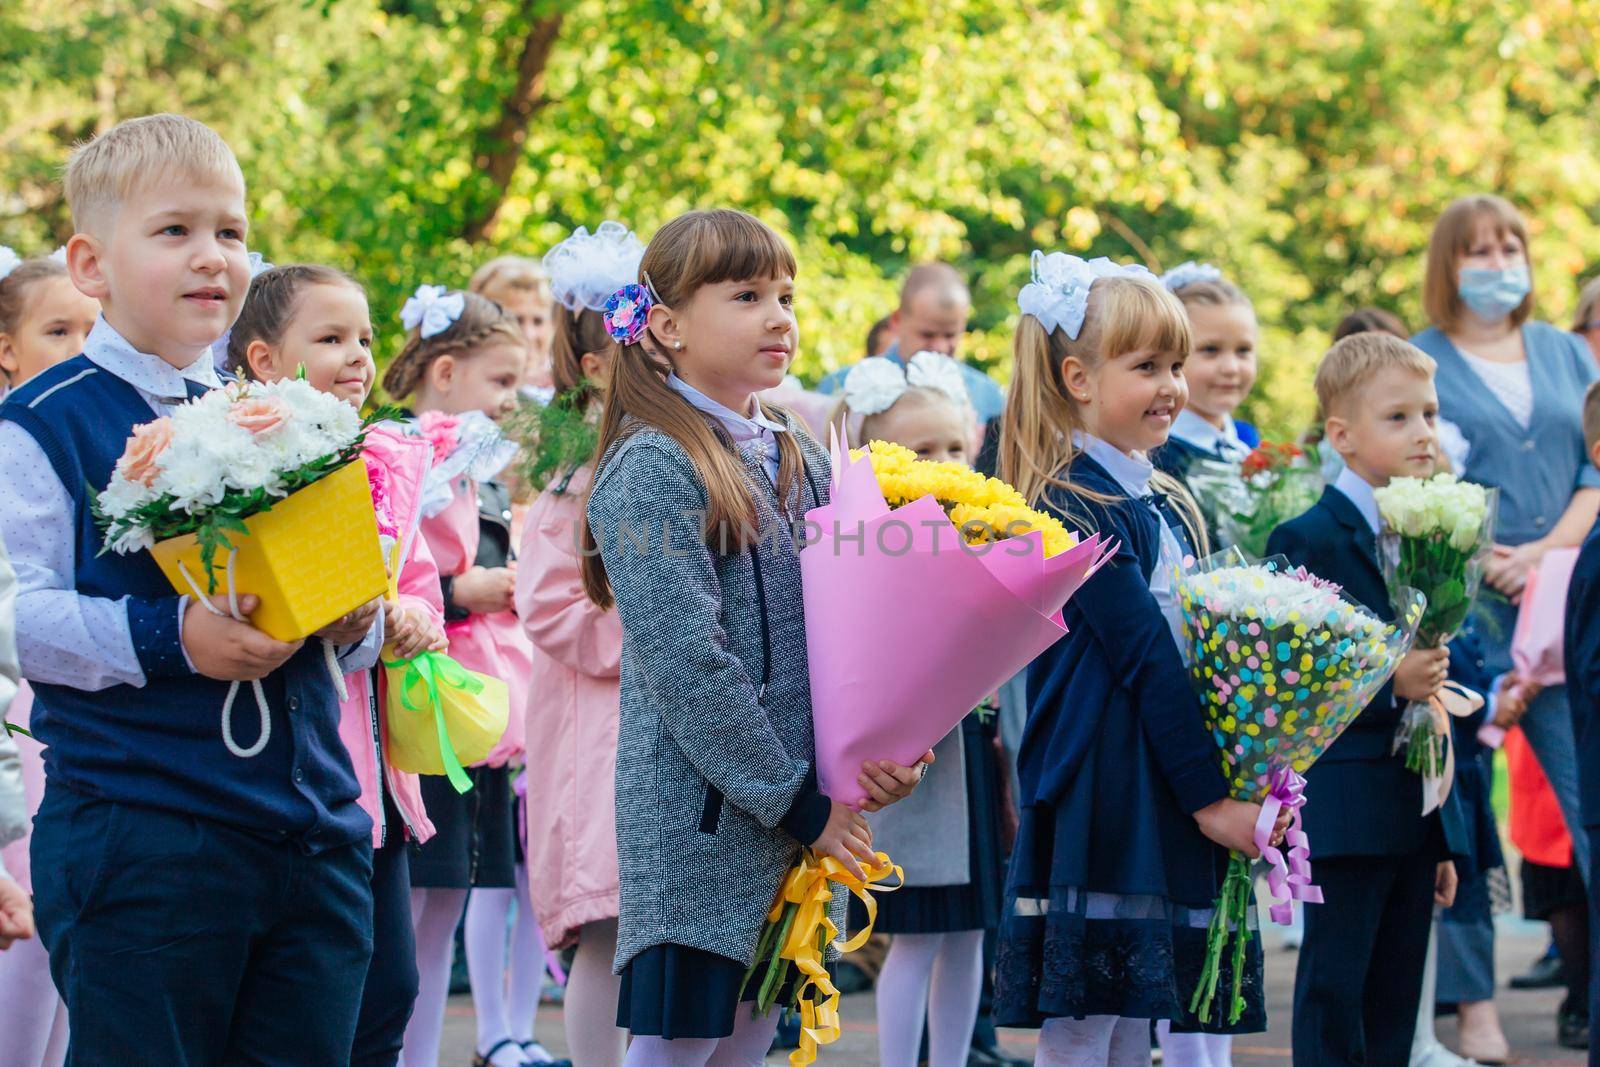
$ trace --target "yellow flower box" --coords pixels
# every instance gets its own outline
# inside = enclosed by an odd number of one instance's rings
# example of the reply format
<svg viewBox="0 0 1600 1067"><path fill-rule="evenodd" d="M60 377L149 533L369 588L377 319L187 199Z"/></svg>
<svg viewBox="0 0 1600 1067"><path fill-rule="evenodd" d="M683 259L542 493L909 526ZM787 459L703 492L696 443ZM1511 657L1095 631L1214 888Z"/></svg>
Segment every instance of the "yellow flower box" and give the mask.
<svg viewBox="0 0 1600 1067"><path fill-rule="evenodd" d="M249 536L228 532L234 547L232 579L237 596L255 595L260 603L250 620L256 627L279 641L298 641L385 592L387 580L365 463L359 458L334 473L286 497L267 510L245 520ZM209 588L196 536L187 535L158 542L150 550L166 577L181 594L194 593L183 569L202 593ZM217 594L227 594L228 556L220 551L215 560Z"/></svg>

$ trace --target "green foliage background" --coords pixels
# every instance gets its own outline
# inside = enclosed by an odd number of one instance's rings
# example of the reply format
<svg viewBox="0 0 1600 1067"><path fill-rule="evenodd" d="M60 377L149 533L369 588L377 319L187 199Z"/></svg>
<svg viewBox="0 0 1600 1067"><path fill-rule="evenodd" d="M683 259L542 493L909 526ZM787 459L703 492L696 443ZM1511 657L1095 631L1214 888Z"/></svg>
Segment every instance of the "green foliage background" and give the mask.
<svg viewBox="0 0 1600 1067"><path fill-rule="evenodd" d="M177 109L214 124L237 150L251 187L252 245L273 261L318 260L349 268L368 284L387 352L398 349L397 307L419 280L462 284L473 266L502 250L538 255L573 226L617 217L646 234L684 208L730 204L759 214L792 237L801 260L802 378L854 360L870 322L893 307L896 275L917 259L950 257L972 276L977 305L967 351L1005 380L1015 295L1033 247L1143 260L1158 269L1192 257L1216 261L1252 295L1264 327L1264 370L1249 413L1275 432L1298 428L1310 415L1309 371L1343 310L1376 302L1420 326L1421 254L1437 211L1464 191L1497 190L1524 208L1532 229L1540 314L1564 324L1578 281L1600 258L1600 0L1269 0L1090 0L1069 4L956 0L642 0L8 0L0 9L0 239L26 253L48 251L72 232L57 178L70 146L125 116Z"/></svg>

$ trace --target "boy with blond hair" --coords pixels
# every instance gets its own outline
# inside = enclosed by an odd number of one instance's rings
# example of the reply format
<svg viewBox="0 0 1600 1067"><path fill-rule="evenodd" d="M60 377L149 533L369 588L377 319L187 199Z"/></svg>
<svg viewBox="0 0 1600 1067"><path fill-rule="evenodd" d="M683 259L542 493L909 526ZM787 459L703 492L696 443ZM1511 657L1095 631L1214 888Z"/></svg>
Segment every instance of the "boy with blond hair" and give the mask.
<svg viewBox="0 0 1600 1067"><path fill-rule="evenodd" d="M1408 1063L1417 1021L1433 906L1451 904L1458 878L1451 857L1465 852L1465 829L1453 794L1442 811L1422 816L1422 778L1408 769L1392 743L1406 702L1426 699L1444 683L1450 662L1447 649L1414 649L1403 659L1391 683L1386 685L1307 773L1309 803L1303 814L1326 904L1306 909L1306 931L1296 975L1293 1023L1293 1061L1296 1066ZM1381 521L1374 490L1401 476L1430 477L1437 461L1435 362L1412 344L1387 334L1370 332L1349 336L1335 343L1318 366L1315 383L1320 409L1325 415L1326 443L1344 459L1344 470L1310 510L1276 528L1266 550L1339 586L1377 616L1390 621L1395 615L1376 549Z"/></svg>
<svg viewBox="0 0 1600 1067"><path fill-rule="evenodd" d="M209 347L236 318L250 281L244 179L230 148L205 125L173 114L125 121L74 152L64 180L76 231L66 247L69 272L78 288L101 303L102 313L79 355L31 379L0 406L0 530L17 574L18 658L35 691L32 727L45 748L47 787L31 840L36 919L69 1015L74 1064L331 1064L347 1062L371 943L370 821L357 804L358 784L338 731L339 707L321 654L300 642L283 643L205 604L174 592L149 554L102 554L91 494L105 486L132 430L217 384ZM231 682L261 680L270 710L269 739L254 758L235 757L223 744L219 718ZM378 650L374 603L318 634L338 646L346 671L371 665Z"/></svg>

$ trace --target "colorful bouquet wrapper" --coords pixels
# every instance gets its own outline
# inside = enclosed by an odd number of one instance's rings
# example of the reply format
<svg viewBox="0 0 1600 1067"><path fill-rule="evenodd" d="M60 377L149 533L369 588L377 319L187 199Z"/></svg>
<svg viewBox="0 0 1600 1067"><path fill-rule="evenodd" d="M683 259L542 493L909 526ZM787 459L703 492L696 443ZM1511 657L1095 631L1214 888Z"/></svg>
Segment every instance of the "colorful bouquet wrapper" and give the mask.
<svg viewBox="0 0 1600 1067"><path fill-rule="evenodd" d="M836 801L857 806L867 798L856 781L865 760L890 759L909 766L954 728L966 714L1065 633L1061 610L1068 599L1109 556L1113 547L1096 535L1046 559L1039 532L986 545L969 547L937 501L927 496L890 511L867 457L853 457L833 443L833 502L806 515L806 546L800 554L819 788Z"/></svg>
<svg viewBox="0 0 1600 1067"><path fill-rule="evenodd" d="M459 793L470 791L471 783L463 768L485 759L506 730L509 713L509 691L503 680L468 670L444 653L425 651L410 659L399 661L383 660L387 684L388 758L397 770L421 774L445 774Z"/></svg>
<svg viewBox="0 0 1600 1067"><path fill-rule="evenodd" d="M228 557L226 590L232 596L256 595L260 604L250 618L252 624L278 641L298 641L385 593L387 581L365 464L353 461L332 474L296 492L243 521L244 531L228 533L234 549ZM157 542L150 552L177 592L204 597L210 586L197 537L186 535Z"/></svg>
<svg viewBox="0 0 1600 1067"><path fill-rule="evenodd" d="M1291 570L1281 556L1252 565L1235 549L1203 560L1177 580L1191 679L1202 701L1206 725L1218 747L1221 768L1233 798L1264 804L1253 838L1266 863L1273 921L1290 922L1292 901L1320 902L1321 894L1310 878L1310 843L1300 826L1300 810L1306 801L1304 774L1374 697L1409 648L1424 602L1414 590L1400 600L1399 622L1388 625L1342 596L1338 587L1299 570ZM1254 893L1249 859L1234 851L1209 931L1208 957L1190 1006L1201 1021L1209 1021L1229 944L1232 964L1229 1019L1236 1022L1243 1010L1242 971ZM1284 808L1294 813L1281 851L1270 844L1274 823Z"/></svg>

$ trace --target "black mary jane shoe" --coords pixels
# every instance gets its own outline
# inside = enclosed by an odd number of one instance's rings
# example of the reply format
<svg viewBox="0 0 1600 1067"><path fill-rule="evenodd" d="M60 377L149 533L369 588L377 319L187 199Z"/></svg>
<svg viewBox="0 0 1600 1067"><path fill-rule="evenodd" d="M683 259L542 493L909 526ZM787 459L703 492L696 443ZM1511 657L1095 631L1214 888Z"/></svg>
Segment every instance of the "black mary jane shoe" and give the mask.
<svg viewBox="0 0 1600 1067"><path fill-rule="evenodd" d="M538 1059L539 1054L549 1058L550 1053L534 1039L519 1043L526 1062L532 1067L573 1067L572 1061L568 1059Z"/></svg>
<svg viewBox="0 0 1600 1067"><path fill-rule="evenodd" d="M1586 1013L1579 1011L1562 1011L1557 1014L1558 1044L1563 1048L1579 1050L1590 1048L1590 1022Z"/></svg>

